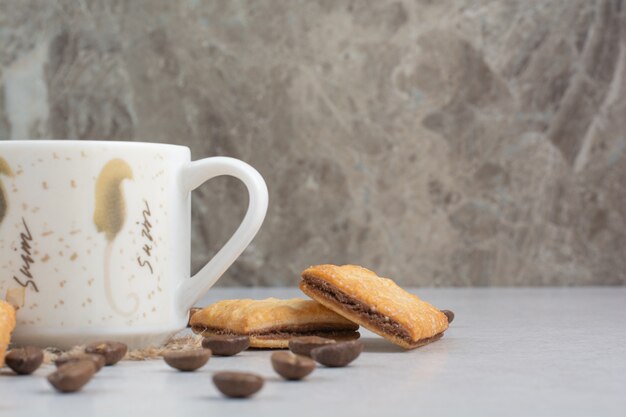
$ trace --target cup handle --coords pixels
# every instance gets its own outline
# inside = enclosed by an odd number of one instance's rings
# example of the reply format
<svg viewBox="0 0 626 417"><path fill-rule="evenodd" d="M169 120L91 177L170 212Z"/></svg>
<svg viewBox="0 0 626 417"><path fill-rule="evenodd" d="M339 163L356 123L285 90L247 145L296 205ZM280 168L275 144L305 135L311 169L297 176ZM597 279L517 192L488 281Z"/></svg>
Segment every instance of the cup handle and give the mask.
<svg viewBox="0 0 626 417"><path fill-rule="evenodd" d="M226 157L212 157L192 162L182 168L181 174L182 188L185 198L196 188L212 178L225 175L233 176L243 182L247 188L249 195L249 202L246 214L238 228L228 241L208 263L192 277L184 280L179 289L179 295L180 305L187 311L222 275L239 256L250 243L258 231L264 220L268 205L268 191L265 182L260 174L252 167L246 163L237 159Z"/></svg>

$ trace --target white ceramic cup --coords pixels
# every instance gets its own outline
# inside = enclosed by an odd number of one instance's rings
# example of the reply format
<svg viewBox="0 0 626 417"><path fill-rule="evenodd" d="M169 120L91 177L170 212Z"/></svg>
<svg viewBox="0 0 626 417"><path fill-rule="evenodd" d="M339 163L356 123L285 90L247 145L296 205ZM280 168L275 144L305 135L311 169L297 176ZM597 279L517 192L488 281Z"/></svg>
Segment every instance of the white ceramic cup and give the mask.
<svg viewBox="0 0 626 417"><path fill-rule="evenodd" d="M122 341L134 347L160 344L187 325L189 309L217 280L249 244L262 224L268 205L267 188L261 175L245 162L225 157L214 157L191 162L189 148L175 145L128 142L72 141L0 141L0 295L19 307L16 327L12 340L16 345L56 346L62 348L102 339ZM248 210L239 228L219 252L194 276L190 278L191 191L208 180L221 175L235 176L246 185L249 193Z"/></svg>

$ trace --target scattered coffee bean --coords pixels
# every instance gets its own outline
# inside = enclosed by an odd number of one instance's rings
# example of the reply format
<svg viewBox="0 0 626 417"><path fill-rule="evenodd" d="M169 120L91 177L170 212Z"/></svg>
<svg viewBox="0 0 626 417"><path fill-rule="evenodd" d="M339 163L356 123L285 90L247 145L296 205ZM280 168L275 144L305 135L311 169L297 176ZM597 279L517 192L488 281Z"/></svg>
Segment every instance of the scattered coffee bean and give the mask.
<svg viewBox="0 0 626 417"><path fill-rule="evenodd" d="M454 312L453 312L450 310L441 310L441 312L445 314L448 320L448 323L450 323L454 320L455 316Z"/></svg>
<svg viewBox="0 0 626 417"><path fill-rule="evenodd" d="M95 372L93 361L87 360L80 361L67 363L61 366L54 372L48 376L48 380L58 391L68 393L78 391L91 379Z"/></svg>
<svg viewBox="0 0 626 417"><path fill-rule="evenodd" d="M250 343L248 336L224 335L212 335L204 338L202 342L203 347L211 350L214 355L223 356L230 356L235 355L248 348Z"/></svg>
<svg viewBox="0 0 626 417"><path fill-rule="evenodd" d="M316 365L312 359L304 356L294 354L290 352L274 352L271 357L271 362L275 371L284 378L288 380L299 380L307 376L315 369Z"/></svg>
<svg viewBox="0 0 626 417"><path fill-rule="evenodd" d="M316 348L311 351L311 357L316 361L328 367L341 367L346 366L357 358L363 350L363 345L360 341L356 340L354 341L340 342Z"/></svg>
<svg viewBox="0 0 626 417"><path fill-rule="evenodd" d="M200 349L187 350L183 351L169 351L164 353L163 356L164 361L170 366L181 371L194 371L205 365L208 361L211 355L211 350L209 349L200 348Z"/></svg>
<svg viewBox="0 0 626 417"><path fill-rule="evenodd" d="M336 343L336 341L332 339L325 338L317 336L303 336L301 337L297 337L290 339L288 344L289 348L293 353L310 357L310 353L312 349L323 346Z"/></svg>
<svg viewBox="0 0 626 417"><path fill-rule="evenodd" d="M33 373L43 363L43 352L40 348L29 346L25 347L12 349L5 357L5 361L6 365L19 375L27 375Z"/></svg>
<svg viewBox="0 0 626 417"><path fill-rule="evenodd" d="M115 364L121 360L125 355L128 349L126 344L120 342L110 341L99 341L87 345L85 349L85 353L98 354L104 356L106 366L110 366Z"/></svg>
<svg viewBox="0 0 626 417"><path fill-rule="evenodd" d="M194 307L189 310L189 318L187 326L188 328L191 327L191 326L190 322L193 315L199 311L203 309L199 307Z"/></svg>
<svg viewBox="0 0 626 417"><path fill-rule="evenodd" d="M86 353L79 353L77 354L66 354L59 357L55 360L55 366L59 367L68 363L72 363L80 361L90 361L93 363L96 372L100 371L105 364L105 359L103 355Z"/></svg>
<svg viewBox="0 0 626 417"><path fill-rule="evenodd" d="M217 388L226 396L236 398L243 398L248 397L259 391L263 387L264 381L262 377L255 374L242 372L218 372L213 377L213 381Z"/></svg>

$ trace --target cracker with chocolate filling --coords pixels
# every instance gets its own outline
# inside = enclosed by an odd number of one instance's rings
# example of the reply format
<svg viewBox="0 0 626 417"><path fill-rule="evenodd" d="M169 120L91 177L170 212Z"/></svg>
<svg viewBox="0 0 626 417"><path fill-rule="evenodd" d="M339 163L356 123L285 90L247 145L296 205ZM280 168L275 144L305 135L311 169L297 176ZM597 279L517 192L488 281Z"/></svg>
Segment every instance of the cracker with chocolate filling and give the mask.
<svg viewBox="0 0 626 417"><path fill-rule="evenodd" d="M204 336L215 335L240 335L249 336L251 348L288 348L288 343L291 338L296 337L314 335L339 340L350 340L359 338L357 330L359 326L328 309L314 301L295 298L287 300L269 298L264 300L243 299L237 300L224 300L211 305L193 314L190 323L193 331Z"/></svg>
<svg viewBox="0 0 626 417"><path fill-rule="evenodd" d="M2 367L4 363L4 357L10 341L11 334L15 326L15 309L9 304L1 300L0 301L0 367Z"/></svg>
<svg viewBox="0 0 626 417"><path fill-rule="evenodd" d="M446 315L433 306L399 287L393 280L377 276L374 272L359 266L351 265L338 266L334 265L318 265L306 269L302 274L302 280L299 286L304 293L330 309L350 320L357 323L404 348L411 349L421 346L441 338L448 325L448 321Z"/></svg>

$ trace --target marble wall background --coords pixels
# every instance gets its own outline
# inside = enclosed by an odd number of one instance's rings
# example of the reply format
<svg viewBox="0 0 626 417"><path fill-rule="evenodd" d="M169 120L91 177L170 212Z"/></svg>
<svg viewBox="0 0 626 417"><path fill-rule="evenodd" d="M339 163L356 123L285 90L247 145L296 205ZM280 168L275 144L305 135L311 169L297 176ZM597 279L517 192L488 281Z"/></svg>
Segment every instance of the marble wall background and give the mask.
<svg viewBox="0 0 626 417"><path fill-rule="evenodd" d="M626 5L622 0L416 1L365 0L267 1L94 1L0 0L0 138L65 138L172 142L191 146L195 158L220 154L244 159L259 169L269 183L271 204L265 225L253 244L223 278L222 285L293 285L304 267L323 262L363 264L406 285L554 285L625 284L626 278ZM231 179L218 179L198 191L194 201L194 269L215 252L235 228L247 203L243 187Z"/></svg>

